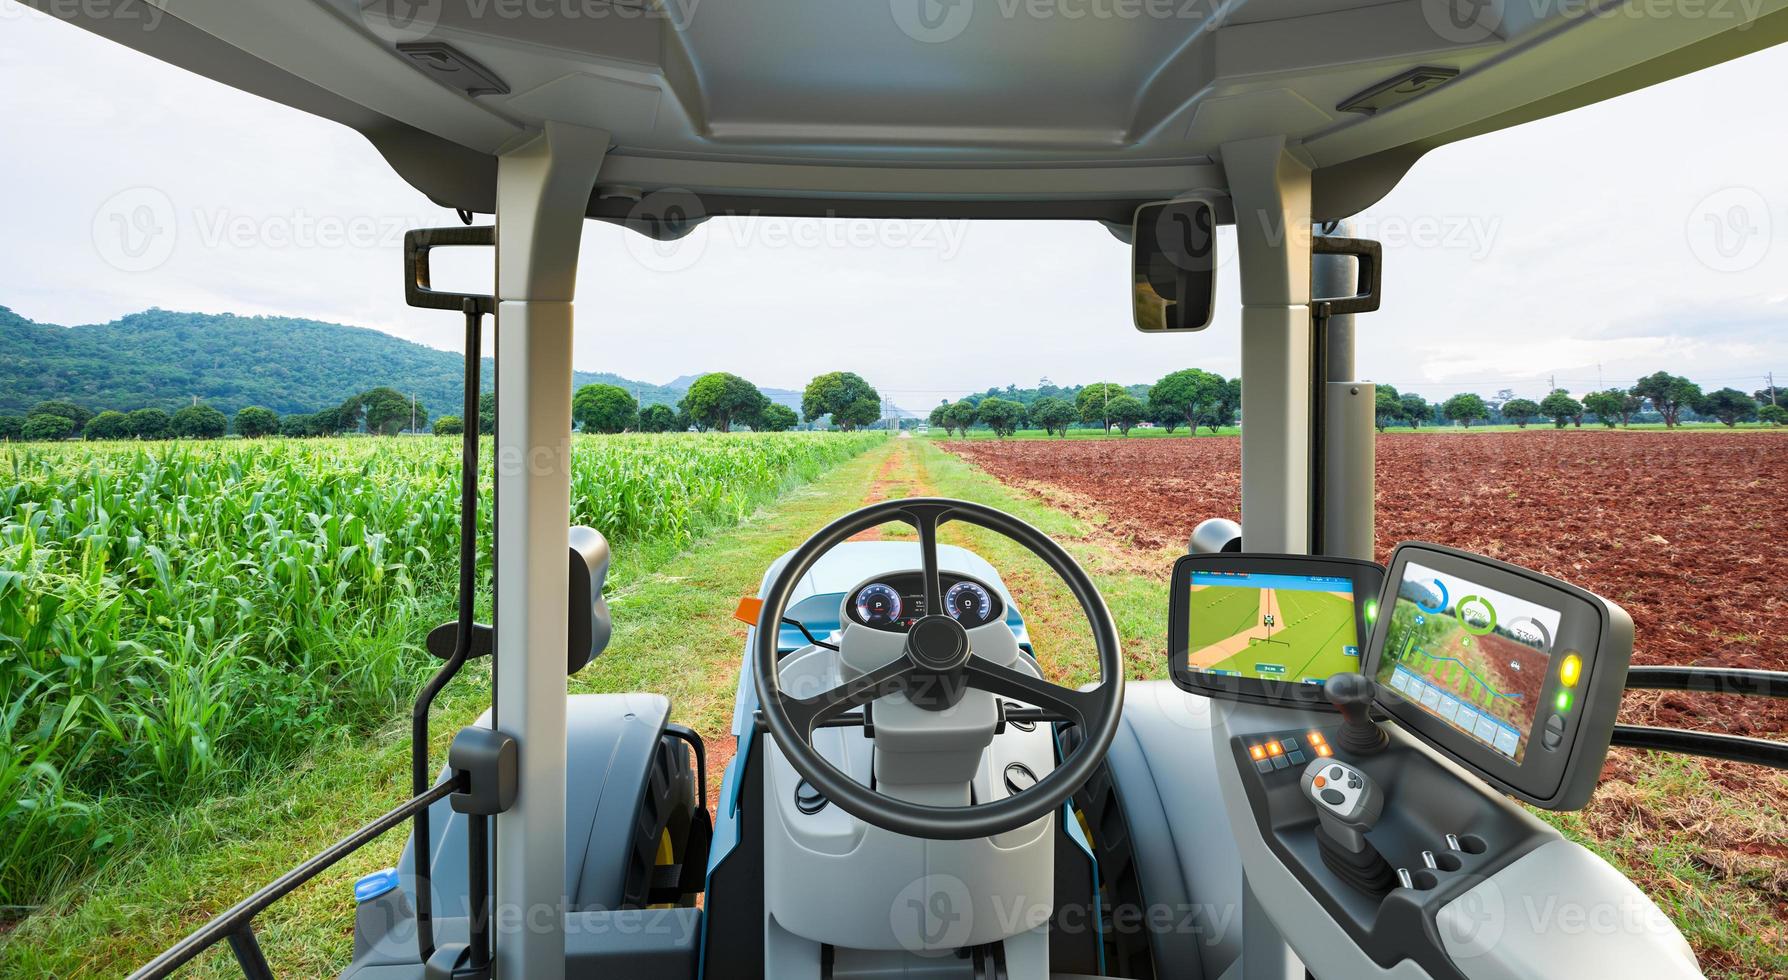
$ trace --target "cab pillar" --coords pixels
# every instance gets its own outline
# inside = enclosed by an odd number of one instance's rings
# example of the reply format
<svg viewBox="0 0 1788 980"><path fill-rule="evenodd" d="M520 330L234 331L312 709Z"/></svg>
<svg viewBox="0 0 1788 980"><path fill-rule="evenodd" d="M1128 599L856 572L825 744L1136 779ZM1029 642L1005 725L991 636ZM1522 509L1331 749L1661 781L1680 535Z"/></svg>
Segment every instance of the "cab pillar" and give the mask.
<svg viewBox="0 0 1788 980"><path fill-rule="evenodd" d="M562 980L564 972L566 737L568 578L573 302L580 238L588 201L610 141L607 132L549 122L544 131L500 154L497 172L495 518L495 726L518 742L519 788L513 806L496 817L493 927L495 977Z"/></svg>
<svg viewBox="0 0 1788 980"><path fill-rule="evenodd" d="M1249 552L1310 553L1311 504L1312 338L1311 311L1311 169L1286 146L1283 137L1265 137L1223 144L1221 157L1231 192L1240 262L1242 305L1241 352L1242 407L1242 509L1243 547Z"/></svg>

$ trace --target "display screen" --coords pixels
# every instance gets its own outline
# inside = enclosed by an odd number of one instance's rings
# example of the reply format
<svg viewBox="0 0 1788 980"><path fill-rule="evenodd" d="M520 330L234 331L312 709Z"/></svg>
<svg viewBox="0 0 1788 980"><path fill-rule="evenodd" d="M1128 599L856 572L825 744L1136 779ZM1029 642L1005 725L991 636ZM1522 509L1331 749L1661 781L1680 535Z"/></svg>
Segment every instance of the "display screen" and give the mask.
<svg viewBox="0 0 1788 980"><path fill-rule="evenodd" d="M1359 670L1360 652L1353 580L1347 577L1196 570L1189 576L1186 614L1188 669L1209 674L1320 685L1333 674Z"/></svg>
<svg viewBox="0 0 1788 980"><path fill-rule="evenodd" d="M1560 611L1474 584L1410 560L1397 587L1377 677L1379 683L1497 753L1520 764L1524 758L1561 621Z"/></svg>

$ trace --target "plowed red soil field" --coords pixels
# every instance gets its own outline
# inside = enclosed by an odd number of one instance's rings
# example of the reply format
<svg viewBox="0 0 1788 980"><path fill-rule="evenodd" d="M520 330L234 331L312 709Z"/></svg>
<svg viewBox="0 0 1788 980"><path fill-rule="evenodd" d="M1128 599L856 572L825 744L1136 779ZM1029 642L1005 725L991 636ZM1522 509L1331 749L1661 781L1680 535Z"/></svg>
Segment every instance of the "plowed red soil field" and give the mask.
<svg viewBox="0 0 1788 980"><path fill-rule="evenodd" d="M1788 669L1788 438L1766 433L1647 432L1531 430L1511 433L1386 435L1377 442L1377 547L1382 562L1398 541L1420 539L1470 549L1571 581L1622 604L1636 619L1635 663ZM1239 519L1240 445L1235 438L956 442L945 446L1009 484L1076 498L1106 517L1106 527L1145 552L1182 542L1199 520L1215 516ZM1770 737L1788 733L1788 705L1756 699L1661 692L1627 697L1622 720Z"/></svg>

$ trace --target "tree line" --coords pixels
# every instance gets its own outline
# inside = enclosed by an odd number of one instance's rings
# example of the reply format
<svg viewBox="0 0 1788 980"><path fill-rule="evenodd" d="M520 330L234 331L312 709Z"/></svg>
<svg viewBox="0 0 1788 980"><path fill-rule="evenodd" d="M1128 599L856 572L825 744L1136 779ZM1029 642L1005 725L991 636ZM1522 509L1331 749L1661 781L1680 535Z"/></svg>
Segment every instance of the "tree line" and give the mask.
<svg viewBox="0 0 1788 980"><path fill-rule="evenodd" d="M930 412L927 424L963 435L973 426L985 426L1001 439L1027 426L1044 430L1048 435L1065 437L1069 428L1079 425L1102 428L1108 434L1114 427L1126 436L1139 424L1159 425L1171 433L1182 425L1194 432L1202 425L1215 432L1236 422L1241 403L1241 380L1196 368L1172 372L1150 386L1124 386L1114 382L1099 382L1071 389L1054 386L1045 379L1036 390L994 389L953 402L946 399Z"/></svg>
<svg viewBox="0 0 1788 980"><path fill-rule="evenodd" d="M1475 423L1502 423L1524 428L1540 419L1550 421L1555 428L1580 427L1589 415L1608 428L1630 425L1649 411L1669 429L1698 417L1715 420L1731 428L1741 422L1758 421L1777 426L1788 424L1788 408L1778 404L1778 393L1772 388L1749 394L1728 386L1708 393L1688 378L1660 371L1641 378L1630 388L1614 387L1588 393L1579 399L1563 388L1556 388L1537 402L1506 389L1491 399L1466 391L1432 404L1415 393L1399 393L1393 385L1377 385L1376 422L1380 432L1397 423L1419 428L1422 424L1452 422L1468 428Z"/></svg>
<svg viewBox="0 0 1788 980"><path fill-rule="evenodd" d="M384 385L352 396L339 405L310 413L279 414L262 406L243 407L232 418L201 401L170 414L158 408L93 412L66 400L43 401L23 416L0 415L0 440L52 441L79 438L98 440L137 439L215 439L233 431L242 437L322 437L362 431L381 436L420 430L430 421L427 407L419 400ZM584 432L729 431L737 425L760 431L787 431L804 421L849 430L876 423L882 416L881 395L861 377L851 372L831 372L812 379L803 394L801 413L769 400L756 385L732 373L714 372L695 379L675 408L658 403L641 408L632 393L621 387L603 383L584 385L573 394L572 421ZM490 434L495 428L495 395L487 392L479 398L479 432ZM465 422L459 415L445 414L433 420L432 431L439 436L463 433Z"/></svg>

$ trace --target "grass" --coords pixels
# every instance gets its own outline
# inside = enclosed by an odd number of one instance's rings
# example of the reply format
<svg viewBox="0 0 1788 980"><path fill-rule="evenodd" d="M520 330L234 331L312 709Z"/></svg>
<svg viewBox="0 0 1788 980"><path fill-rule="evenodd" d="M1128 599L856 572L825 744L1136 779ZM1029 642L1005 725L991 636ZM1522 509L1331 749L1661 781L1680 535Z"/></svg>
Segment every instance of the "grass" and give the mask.
<svg viewBox="0 0 1788 980"><path fill-rule="evenodd" d="M1188 429L1183 424L1170 434L1165 428L1135 428L1126 436L1114 427L1109 433L1097 428L1069 428L1065 437L1051 435L1040 429L1021 429L1006 438L1012 439L1033 440L1056 438L1080 439L1127 438L1160 438L1175 437L1184 438L1188 436ZM964 435L952 435L937 427L933 427L924 437L935 440L958 439L984 439L991 440L996 438L992 430L984 428L972 428ZM1235 426L1223 426L1213 433L1209 428L1201 427L1196 431L1196 437L1223 436L1236 436L1241 430Z"/></svg>
<svg viewBox="0 0 1788 980"><path fill-rule="evenodd" d="M1166 576L1175 548L1145 554L1103 528L1103 516L1069 500L1013 490L925 440L890 440L780 497L692 550L636 566L612 596L617 629L611 649L571 682L572 691L654 691L674 697L673 718L697 728L709 741L714 782L730 748L727 733L745 628L730 617L736 597L755 593L764 567L819 526L869 500L924 494L971 499L1001 507L1057 538L1092 575L1117 621L1130 678L1164 679ZM386 725L364 734L319 739L298 759L160 821L157 834L78 888L66 890L0 942L0 975L65 976L112 973L145 960L220 909L386 808L407 793L407 739L402 725ZM1782 922L1788 875L1770 850L1788 837L1788 777L1731 766L1720 772L1695 761L1617 752L1618 777L1605 783L1595 806L1583 813L1545 816L1629 874L1659 903L1695 945L1710 977L1750 978L1788 975ZM325 975L344 965L351 943L350 882L360 874L395 863L403 835L397 832L363 851L264 914L256 925L278 974ZM973 547L997 567L1017 596L1050 678L1071 684L1094 680L1096 669L1078 609L1043 566L1018 546L980 529L945 525L943 541ZM437 749L489 700L483 676L472 674L453 687L437 714ZM1757 849L1762 858L1749 864L1711 856L1710 838ZM234 976L227 953L212 953L192 976Z"/></svg>

